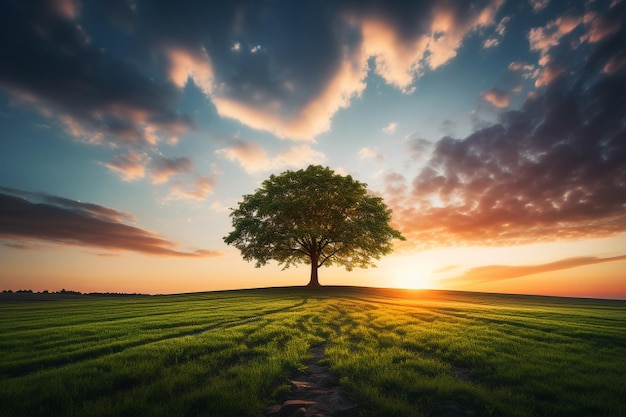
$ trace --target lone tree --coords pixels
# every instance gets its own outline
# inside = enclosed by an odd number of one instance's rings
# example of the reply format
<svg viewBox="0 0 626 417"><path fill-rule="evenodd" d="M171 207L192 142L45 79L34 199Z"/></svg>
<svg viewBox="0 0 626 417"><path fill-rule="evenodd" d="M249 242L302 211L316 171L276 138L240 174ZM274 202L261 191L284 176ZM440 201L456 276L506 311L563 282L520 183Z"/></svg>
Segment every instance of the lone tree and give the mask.
<svg viewBox="0 0 626 417"><path fill-rule="evenodd" d="M299 263L311 264L311 276L308 286L320 286L318 279L318 268L324 265L343 265L349 272L355 267L366 268L375 264L371 261L391 252L393 238L404 240L403 236L389 225L391 213L381 198L369 195L364 184L350 177L336 174L329 168L312 165L303 170L283 172L279 175L271 175L254 194L245 195L237 208L232 210L230 215L234 229L224 240L227 244L231 244L240 250L244 259L248 261L255 260L257 267L267 264L269 260L275 260L286 268Z"/></svg>

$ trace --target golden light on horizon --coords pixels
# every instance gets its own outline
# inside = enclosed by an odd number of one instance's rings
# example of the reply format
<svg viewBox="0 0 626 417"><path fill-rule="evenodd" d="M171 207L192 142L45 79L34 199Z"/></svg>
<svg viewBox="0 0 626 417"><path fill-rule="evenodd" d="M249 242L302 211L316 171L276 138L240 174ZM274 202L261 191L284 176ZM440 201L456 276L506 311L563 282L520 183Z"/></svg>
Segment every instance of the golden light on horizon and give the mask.
<svg viewBox="0 0 626 417"><path fill-rule="evenodd" d="M430 267L423 264L404 260L403 262L394 262L394 265L390 265L388 270L390 271L389 276L390 280L389 287L407 289L433 289L433 279Z"/></svg>

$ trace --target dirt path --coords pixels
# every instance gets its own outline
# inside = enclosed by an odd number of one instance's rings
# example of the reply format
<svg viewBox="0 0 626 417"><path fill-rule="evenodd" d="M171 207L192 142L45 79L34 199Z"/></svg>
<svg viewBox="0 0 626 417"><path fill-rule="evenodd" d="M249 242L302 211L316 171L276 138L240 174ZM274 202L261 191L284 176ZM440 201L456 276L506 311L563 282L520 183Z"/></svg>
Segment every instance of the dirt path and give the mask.
<svg viewBox="0 0 626 417"><path fill-rule="evenodd" d="M327 366L320 364L325 355L325 346L319 346L311 349L312 361L305 372L293 375L288 381L292 386L292 392L281 398L281 403L268 407L264 414L268 417L357 417L357 404L346 399L336 377Z"/></svg>

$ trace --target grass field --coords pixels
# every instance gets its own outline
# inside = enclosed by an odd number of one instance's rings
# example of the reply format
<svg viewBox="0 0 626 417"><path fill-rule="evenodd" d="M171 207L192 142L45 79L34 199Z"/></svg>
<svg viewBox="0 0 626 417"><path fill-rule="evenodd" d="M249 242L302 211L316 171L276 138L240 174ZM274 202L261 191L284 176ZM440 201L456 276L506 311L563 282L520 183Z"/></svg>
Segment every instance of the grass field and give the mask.
<svg viewBox="0 0 626 417"><path fill-rule="evenodd" d="M307 365L311 346L325 345L325 362L336 373L349 396L360 405L362 416L626 416L626 302L430 291L404 291L338 287L317 289L283 288L179 295L99 298L87 296L49 300L0 300L0 416L259 416L277 395L289 389L285 377Z"/></svg>

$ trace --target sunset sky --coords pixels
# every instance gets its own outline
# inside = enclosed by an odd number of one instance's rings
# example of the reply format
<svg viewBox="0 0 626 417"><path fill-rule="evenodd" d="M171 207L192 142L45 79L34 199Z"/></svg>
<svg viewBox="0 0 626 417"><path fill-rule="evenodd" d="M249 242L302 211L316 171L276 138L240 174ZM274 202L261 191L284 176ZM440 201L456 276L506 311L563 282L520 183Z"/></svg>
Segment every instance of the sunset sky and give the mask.
<svg viewBox="0 0 626 417"><path fill-rule="evenodd" d="M275 264L257 269L221 240L231 229L229 209L271 174L319 163L364 182L393 209L393 224L408 240L396 243L394 253L378 261L378 268L348 272L335 267L319 269L321 284L444 289L589 297L626 298L626 0L549 1L258 1L8 0L0 17L0 290L56 291L170 293L307 284L308 266L283 270Z"/></svg>

